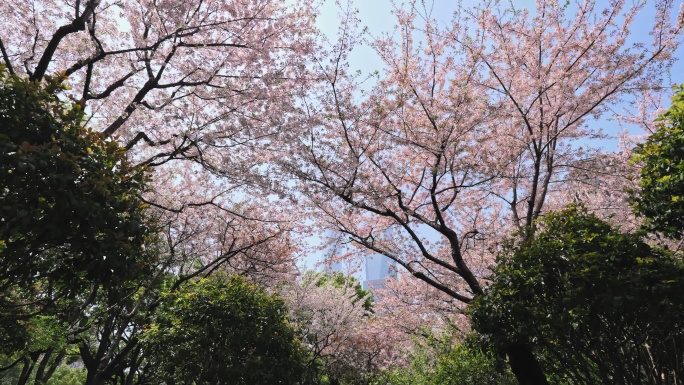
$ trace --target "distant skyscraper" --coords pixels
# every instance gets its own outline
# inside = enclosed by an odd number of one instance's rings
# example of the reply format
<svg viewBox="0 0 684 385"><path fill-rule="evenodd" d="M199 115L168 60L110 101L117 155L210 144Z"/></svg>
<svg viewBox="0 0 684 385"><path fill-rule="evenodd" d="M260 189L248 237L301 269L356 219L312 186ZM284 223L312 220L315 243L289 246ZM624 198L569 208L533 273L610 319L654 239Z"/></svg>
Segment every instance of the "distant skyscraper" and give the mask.
<svg viewBox="0 0 684 385"><path fill-rule="evenodd" d="M341 234L329 229L326 233L327 242L330 243L324 251L324 255L323 270L327 272L340 272L346 275L353 274L354 270L349 262L335 258L345 253L346 246L342 243L343 237Z"/></svg>
<svg viewBox="0 0 684 385"><path fill-rule="evenodd" d="M367 290L379 288L384 288L384 283L387 278L396 278L397 275L396 262L380 254L371 255L364 258L363 264L359 265L358 262L351 260L340 260L336 259L347 252L347 246L344 242L345 238L342 234L329 230L326 234L328 245L324 251L323 264L323 270L327 272L340 272L346 275L351 275L356 277L361 281L363 289Z"/></svg>
<svg viewBox="0 0 684 385"><path fill-rule="evenodd" d="M396 262L382 255L376 254L378 255L368 256L365 259L365 279L362 284L363 289L367 290L372 289L384 288L384 283L387 278L396 278Z"/></svg>

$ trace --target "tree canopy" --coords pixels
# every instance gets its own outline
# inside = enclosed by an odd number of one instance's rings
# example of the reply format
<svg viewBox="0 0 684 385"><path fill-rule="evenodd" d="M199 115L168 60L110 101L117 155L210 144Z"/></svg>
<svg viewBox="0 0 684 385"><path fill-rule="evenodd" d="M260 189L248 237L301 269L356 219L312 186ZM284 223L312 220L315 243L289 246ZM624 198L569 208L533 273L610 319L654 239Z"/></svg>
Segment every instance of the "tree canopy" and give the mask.
<svg viewBox="0 0 684 385"><path fill-rule="evenodd" d="M147 264L140 260L151 229L138 195L145 191L145 169L131 165L119 144L83 127L84 114L79 104L61 102L55 94L62 87L57 79L49 79L45 87L22 79L3 70L0 74L0 124L3 128L0 138L0 183L3 187L0 203L0 252L3 256L0 277L4 283L28 283L36 279L56 280L77 288L97 282L109 285L125 280L128 276L144 273Z"/></svg>
<svg viewBox="0 0 684 385"><path fill-rule="evenodd" d="M455 343L448 332L441 339L428 335L419 347L411 352L408 358L409 363L406 367L390 368L379 378L378 385L474 385L491 384L512 385L516 383L515 379L510 371L503 370L502 366L503 362L498 361L490 352L485 352L469 343L462 341Z"/></svg>
<svg viewBox="0 0 684 385"><path fill-rule="evenodd" d="M178 290L162 294L160 306L144 333L144 347L147 357L161 382L165 384L235 384L240 385L297 384L304 372L304 361L294 329L287 323L287 312L282 301L275 295L268 294L239 276L226 276L219 274L211 277L187 283Z"/></svg>
<svg viewBox="0 0 684 385"><path fill-rule="evenodd" d="M539 231L533 240L502 253L494 271L493 284L471 307L473 327L501 352L513 345L527 345L533 347L552 383L595 384L652 384L675 383L683 377L684 349L684 301L680 293L684 280L684 266L666 252L649 246L639 234L627 233L589 213L582 207L573 207L548 215L538 222Z"/></svg>
<svg viewBox="0 0 684 385"><path fill-rule="evenodd" d="M0 326L1 351L9 355L29 353L40 355L56 345L65 343L67 334L73 334L81 315L96 293L148 275L154 263L154 256L145 249L153 243L155 227L138 196L145 191L146 177L144 168L131 165L119 144L83 127L84 114L79 104L61 101L57 94L64 88L58 78L47 78L44 83L29 82L0 68L0 160L0 312L3 320Z"/></svg>

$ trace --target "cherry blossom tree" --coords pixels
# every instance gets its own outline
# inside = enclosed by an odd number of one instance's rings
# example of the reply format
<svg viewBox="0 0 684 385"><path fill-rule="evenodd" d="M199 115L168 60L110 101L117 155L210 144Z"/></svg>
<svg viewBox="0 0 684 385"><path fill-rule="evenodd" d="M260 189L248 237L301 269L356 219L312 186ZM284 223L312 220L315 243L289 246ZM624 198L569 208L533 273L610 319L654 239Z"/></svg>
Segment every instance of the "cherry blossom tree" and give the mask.
<svg viewBox="0 0 684 385"><path fill-rule="evenodd" d="M322 274L305 274L297 281L285 286L282 290L283 296L290 313L290 318L299 331L307 348L311 352L310 365L313 374L316 365L322 362L323 370L330 375L337 377L342 368L355 367L358 363L348 359L349 351L352 349L357 336L366 326L367 320L371 315L367 305L367 300L370 293L366 293L360 298L356 287L359 283L349 278L344 278L342 285L336 284L336 278Z"/></svg>
<svg viewBox="0 0 684 385"><path fill-rule="evenodd" d="M309 4L292 5L270 0L201 1L197 3L178 1L127 1L89 0L69 2L36 0L28 2L8 1L0 4L0 45L3 62L9 71L38 81L47 76L56 76L71 88L69 97L83 106L89 115L88 126L115 137L126 147L132 162L153 166L153 187L145 198L151 206L164 209L163 219L167 224L170 249L176 261L211 263L241 258L240 267L254 270L291 264L290 240L286 240L292 227L281 222L283 205L275 205L265 173L269 158L279 154L278 146L294 110L293 85L307 80L306 57L315 44L314 7Z"/></svg>
<svg viewBox="0 0 684 385"><path fill-rule="evenodd" d="M612 187L626 182L610 167L602 167L609 156L582 144L605 135L589 123L610 113L610 107L648 91L659 91L681 37L681 16L675 14L673 1L658 1L649 43L632 43L631 26L648 2L611 1L602 9L593 1L556 2L539 0L534 11L505 7L491 0L458 11L450 24L441 26L417 0L395 10L397 25L395 34L378 38L373 46L387 66L376 87L361 93L358 79L345 71L344 54L358 37L344 34L331 64L319 67L328 84L308 106L313 121L297 152L284 164L301 179L301 189L321 216L322 225L340 230L363 252L379 253L392 259L408 273L465 305L482 293L490 265L504 238L517 234L513 241L520 242L534 237L534 222L548 209L550 200L557 206L575 198L573 194L564 194L581 179L593 181L597 197L603 197L607 179ZM528 347L511 345L507 351L512 369L522 385L547 383Z"/></svg>

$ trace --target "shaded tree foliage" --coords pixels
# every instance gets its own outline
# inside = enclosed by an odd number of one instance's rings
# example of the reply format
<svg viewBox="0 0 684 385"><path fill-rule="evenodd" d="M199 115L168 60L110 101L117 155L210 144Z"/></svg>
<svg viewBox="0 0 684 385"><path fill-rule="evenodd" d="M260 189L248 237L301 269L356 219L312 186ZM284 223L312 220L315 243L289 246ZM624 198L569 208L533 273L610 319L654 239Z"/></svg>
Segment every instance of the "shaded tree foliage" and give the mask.
<svg viewBox="0 0 684 385"><path fill-rule="evenodd" d="M2 258L0 276L4 285L11 283L28 287L40 279L62 282L64 291L78 290L94 282L111 285L136 276L147 267L143 259L144 244L151 231L138 195L144 190L145 177L143 168L131 166L125 158L123 149L116 143L82 126L83 113L79 105L61 102L56 95L59 85L51 79L43 86L0 71L0 157L0 251Z"/></svg>
<svg viewBox="0 0 684 385"><path fill-rule="evenodd" d="M282 300L275 295L271 295L237 276L217 276L189 282L178 290L162 294L160 306L144 335L145 355L158 375L161 384L242 384L247 385L296 384L304 372L304 363L294 331L286 321L287 313Z"/></svg>
<svg viewBox="0 0 684 385"><path fill-rule="evenodd" d="M684 283L684 267L664 251L652 248L637 234L626 233L578 207L571 207L562 211L546 215L538 224L540 229L535 238L528 243L503 253L494 272L494 283L471 307L473 327L500 351L506 351L517 344L531 346L540 359L550 381L554 383L593 384L678 384L684 376L684 299L681 295L681 288Z"/></svg>
<svg viewBox="0 0 684 385"><path fill-rule="evenodd" d="M489 384L512 385L517 383L515 378L511 372L502 367L502 363L489 353L483 351L467 340L456 342L448 335L438 339L432 336L428 337L421 346L411 353L408 366L389 370L378 380L378 385L484 385Z"/></svg>
<svg viewBox="0 0 684 385"><path fill-rule="evenodd" d="M47 380L46 385L81 385L85 382L86 376L86 371L82 368L72 368L66 365L58 366L49 380ZM11 370L3 372L0 376L0 385L12 385L16 384L21 374L21 368L16 368L16 367Z"/></svg>
<svg viewBox="0 0 684 385"><path fill-rule="evenodd" d="M79 104L62 101L57 95L64 89L59 78L46 77L43 83L27 81L0 68L0 211L0 348L2 367L21 367L19 385L31 378L40 383L48 380L65 356L68 344L75 344L92 325L91 320L101 315L93 306L99 300L110 313L120 301L131 294L129 284L149 275L153 271L154 255L149 248L155 237L155 225L138 196L144 191L147 180L144 168L133 166L126 160L124 148L83 126L83 112Z"/></svg>

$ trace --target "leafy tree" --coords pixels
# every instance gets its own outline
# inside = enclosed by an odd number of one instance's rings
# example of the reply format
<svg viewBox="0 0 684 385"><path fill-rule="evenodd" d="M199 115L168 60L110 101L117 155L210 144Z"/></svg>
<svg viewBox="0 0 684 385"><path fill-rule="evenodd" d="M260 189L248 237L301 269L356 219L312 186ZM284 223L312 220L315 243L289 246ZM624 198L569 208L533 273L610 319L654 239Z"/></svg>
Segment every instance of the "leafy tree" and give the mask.
<svg viewBox="0 0 684 385"><path fill-rule="evenodd" d="M96 282L109 286L143 273L149 268L142 250L152 231L138 195L144 191L145 179L144 169L130 165L118 144L82 126L83 113L79 104L62 103L55 94L62 87L52 78L43 86L0 71L0 124L3 128L0 138L0 249L0 279L4 288L11 284L29 288L38 280L53 282L60 294L68 294Z"/></svg>
<svg viewBox="0 0 684 385"><path fill-rule="evenodd" d="M573 207L546 215L538 224L540 231L529 244L518 246L501 256L494 272L494 283L471 307L473 327L500 352L509 350L511 345L530 345L541 359L550 380L555 383L590 384L676 384L684 377L684 299L681 295L681 288L684 283L684 267L664 252L653 248L643 241L640 234L626 233L580 208Z"/></svg>
<svg viewBox="0 0 684 385"><path fill-rule="evenodd" d="M60 365L55 368L54 372L46 382L36 382L39 383L43 383L47 385L83 385L86 380L86 371L82 368L72 368L66 365ZM0 377L0 385L16 385L20 378L21 372L20 367L17 367L12 370L4 371ZM28 382L35 381L35 377L32 375Z"/></svg>
<svg viewBox="0 0 684 385"><path fill-rule="evenodd" d="M144 192L147 179L144 167L132 166L125 156L125 150L116 143L83 127L84 114L79 104L61 101L57 96L64 88L59 79L47 77L44 83L30 82L0 68L0 167L0 332L0 352L9 360L23 367L19 383L25 383L35 368L36 381L43 382L49 378L64 357L67 344L74 343L80 334L88 329L86 319L94 316L92 305L105 292L110 309L129 294L124 287L151 273L155 262L151 248L156 228L138 196Z"/></svg>
<svg viewBox="0 0 684 385"><path fill-rule="evenodd" d="M47 385L81 385L85 383L86 377L86 371L82 368L71 368L65 365L60 365L56 370L54 374L46 384Z"/></svg>
<svg viewBox="0 0 684 385"><path fill-rule="evenodd" d="M237 276L219 275L190 282L178 290L163 294L159 308L144 335L144 348L146 357L158 375L161 384L244 384L296 384L303 374L304 366L295 332L287 322L285 305L277 296L269 294Z"/></svg>
<svg viewBox="0 0 684 385"><path fill-rule="evenodd" d="M684 235L684 86L677 86L670 107L658 120L660 124L657 131L635 149L635 161L643 163L640 175L639 192L633 196L634 206L636 213L647 218L647 225L650 229L678 239Z"/></svg>
<svg viewBox="0 0 684 385"><path fill-rule="evenodd" d="M516 383L515 377L509 371L505 371L493 356L478 349L468 342L455 343L450 337L439 339L432 337L426 341L426 346L420 346L411 353L407 367L394 369L387 372L378 381L378 385L484 385L491 384L512 385Z"/></svg>

